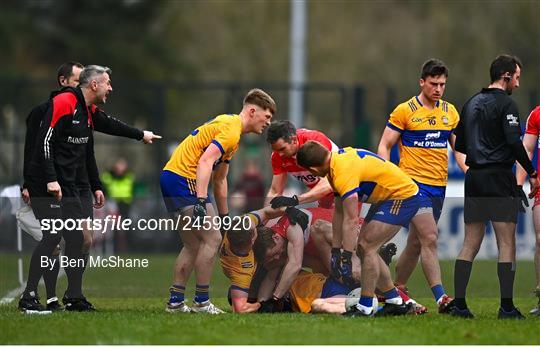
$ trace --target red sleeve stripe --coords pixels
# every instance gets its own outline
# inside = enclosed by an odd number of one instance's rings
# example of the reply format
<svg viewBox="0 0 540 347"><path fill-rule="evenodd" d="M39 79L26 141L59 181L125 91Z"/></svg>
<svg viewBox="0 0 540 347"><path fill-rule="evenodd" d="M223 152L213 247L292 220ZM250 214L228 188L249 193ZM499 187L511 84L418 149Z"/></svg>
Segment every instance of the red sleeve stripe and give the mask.
<svg viewBox="0 0 540 347"><path fill-rule="evenodd" d="M72 115L75 113L77 101L76 96L71 93L67 92L58 95L53 98L53 113L51 122L50 127L54 128L56 124L62 117Z"/></svg>

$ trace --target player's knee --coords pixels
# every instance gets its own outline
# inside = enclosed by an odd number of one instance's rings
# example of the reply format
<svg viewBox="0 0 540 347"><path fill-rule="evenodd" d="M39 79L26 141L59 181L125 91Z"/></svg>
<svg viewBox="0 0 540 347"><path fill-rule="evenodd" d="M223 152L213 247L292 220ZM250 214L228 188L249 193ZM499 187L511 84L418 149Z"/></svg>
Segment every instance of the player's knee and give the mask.
<svg viewBox="0 0 540 347"><path fill-rule="evenodd" d="M323 312L324 304L324 300L320 299L315 299L311 304L311 312L314 313L318 313Z"/></svg>
<svg viewBox="0 0 540 347"><path fill-rule="evenodd" d="M419 240L421 247L427 247L431 249L436 249L437 247L438 234L435 232L430 232L422 236L421 240Z"/></svg>
<svg viewBox="0 0 540 347"><path fill-rule="evenodd" d="M407 239L406 249L409 251L417 251L419 252L421 248L421 243L418 237L412 237Z"/></svg>
<svg viewBox="0 0 540 347"><path fill-rule="evenodd" d="M222 239L221 233L218 231L219 232L214 232L207 238L206 243L212 247L213 248L217 249L221 245Z"/></svg>
<svg viewBox="0 0 540 347"><path fill-rule="evenodd" d="M461 258L470 259L474 259L479 251L480 247L476 244L464 244L460 253L460 260Z"/></svg>
<svg viewBox="0 0 540 347"><path fill-rule="evenodd" d="M187 256L191 255L192 257L196 257L197 254L200 248L200 243L198 242L192 242L190 243L185 243L183 244L181 253L186 255Z"/></svg>
<svg viewBox="0 0 540 347"><path fill-rule="evenodd" d="M364 256L370 253L376 252L377 251L377 247L376 243L369 239L364 237L360 237L358 244L358 248L361 248L360 253Z"/></svg>

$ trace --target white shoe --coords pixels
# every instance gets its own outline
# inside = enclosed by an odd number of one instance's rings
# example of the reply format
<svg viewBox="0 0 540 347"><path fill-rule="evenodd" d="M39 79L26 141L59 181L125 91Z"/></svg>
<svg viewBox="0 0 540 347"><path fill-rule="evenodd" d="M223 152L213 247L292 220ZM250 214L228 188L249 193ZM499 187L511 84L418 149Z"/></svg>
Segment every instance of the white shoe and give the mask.
<svg viewBox="0 0 540 347"><path fill-rule="evenodd" d="M218 314L226 313L224 311L217 307L212 303L208 300L202 303L198 303L194 301L192 306L192 310L197 313Z"/></svg>
<svg viewBox="0 0 540 347"><path fill-rule="evenodd" d="M530 311L529 313L534 316L539 316L540 318L540 287L537 287L534 292L536 296L537 296L539 300L537 306Z"/></svg>
<svg viewBox="0 0 540 347"><path fill-rule="evenodd" d="M166 312L173 313L194 313L194 311L186 304L183 301L179 303L167 303L165 310Z"/></svg>

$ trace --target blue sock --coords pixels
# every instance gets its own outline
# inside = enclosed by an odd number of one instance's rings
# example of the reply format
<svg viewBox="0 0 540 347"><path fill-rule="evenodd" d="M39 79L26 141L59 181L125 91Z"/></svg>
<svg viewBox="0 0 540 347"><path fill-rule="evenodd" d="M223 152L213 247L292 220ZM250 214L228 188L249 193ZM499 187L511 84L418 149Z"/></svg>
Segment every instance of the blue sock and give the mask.
<svg viewBox="0 0 540 347"><path fill-rule="evenodd" d="M195 302L200 303L205 302L205 301L209 300L209 285L201 285L197 284L196 287L195 298Z"/></svg>
<svg viewBox="0 0 540 347"><path fill-rule="evenodd" d="M360 305L367 307L372 307L373 305L373 297L361 296L359 302Z"/></svg>
<svg viewBox="0 0 540 347"><path fill-rule="evenodd" d="M386 300L392 299L396 298L400 296L396 288L395 287L390 290L386 292L383 293L384 296Z"/></svg>
<svg viewBox="0 0 540 347"><path fill-rule="evenodd" d="M169 289L170 295L169 303L179 303L184 301L184 297L185 287L183 286L176 285L172 285Z"/></svg>
<svg viewBox="0 0 540 347"><path fill-rule="evenodd" d="M435 299L435 301L438 301L444 294L445 296L445 291L442 285L443 284L440 284L433 286L431 289Z"/></svg>

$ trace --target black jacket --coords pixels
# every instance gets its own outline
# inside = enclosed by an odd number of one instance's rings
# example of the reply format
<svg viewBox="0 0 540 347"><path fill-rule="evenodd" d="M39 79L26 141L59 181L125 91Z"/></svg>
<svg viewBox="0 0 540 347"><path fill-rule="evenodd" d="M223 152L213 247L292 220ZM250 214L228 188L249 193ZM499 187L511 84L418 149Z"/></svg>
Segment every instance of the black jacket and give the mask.
<svg viewBox="0 0 540 347"><path fill-rule="evenodd" d="M87 110L80 88L67 88L51 93L50 99L34 108L26 119L27 131L25 140L24 161L23 173L25 182L22 187L26 187L28 181L31 177L51 182L55 178L65 184L75 183L78 188L90 188L94 191L102 188L93 150L93 142L92 127L96 130L107 134L127 137L139 140L143 138L143 131L129 126L113 117L109 116L94 106ZM69 93L76 98L63 96L55 100L55 97L63 93ZM66 134L82 132L88 136L70 136ZM58 113L64 113L72 107L75 116L68 114L62 115ZM88 126L83 130L80 126L83 122ZM55 173L51 172L51 157ZM50 127L51 129L49 138L46 137ZM85 142L87 146L79 146ZM45 158L45 154L49 154L49 158ZM59 108L64 108L64 112L60 111ZM75 168L75 176L72 175ZM57 172L61 177L57 178ZM81 156L84 151L85 157Z"/></svg>
<svg viewBox="0 0 540 347"><path fill-rule="evenodd" d="M534 169L521 142L521 131L520 120L517 106L504 90L496 88L484 88L468 100L463 107L460 120L455 131L456 139L455 147L457 151L466 154L466 164L472 168L481 168L498 166L511 168L517 159L528 173L533 173Z"/></svg>

